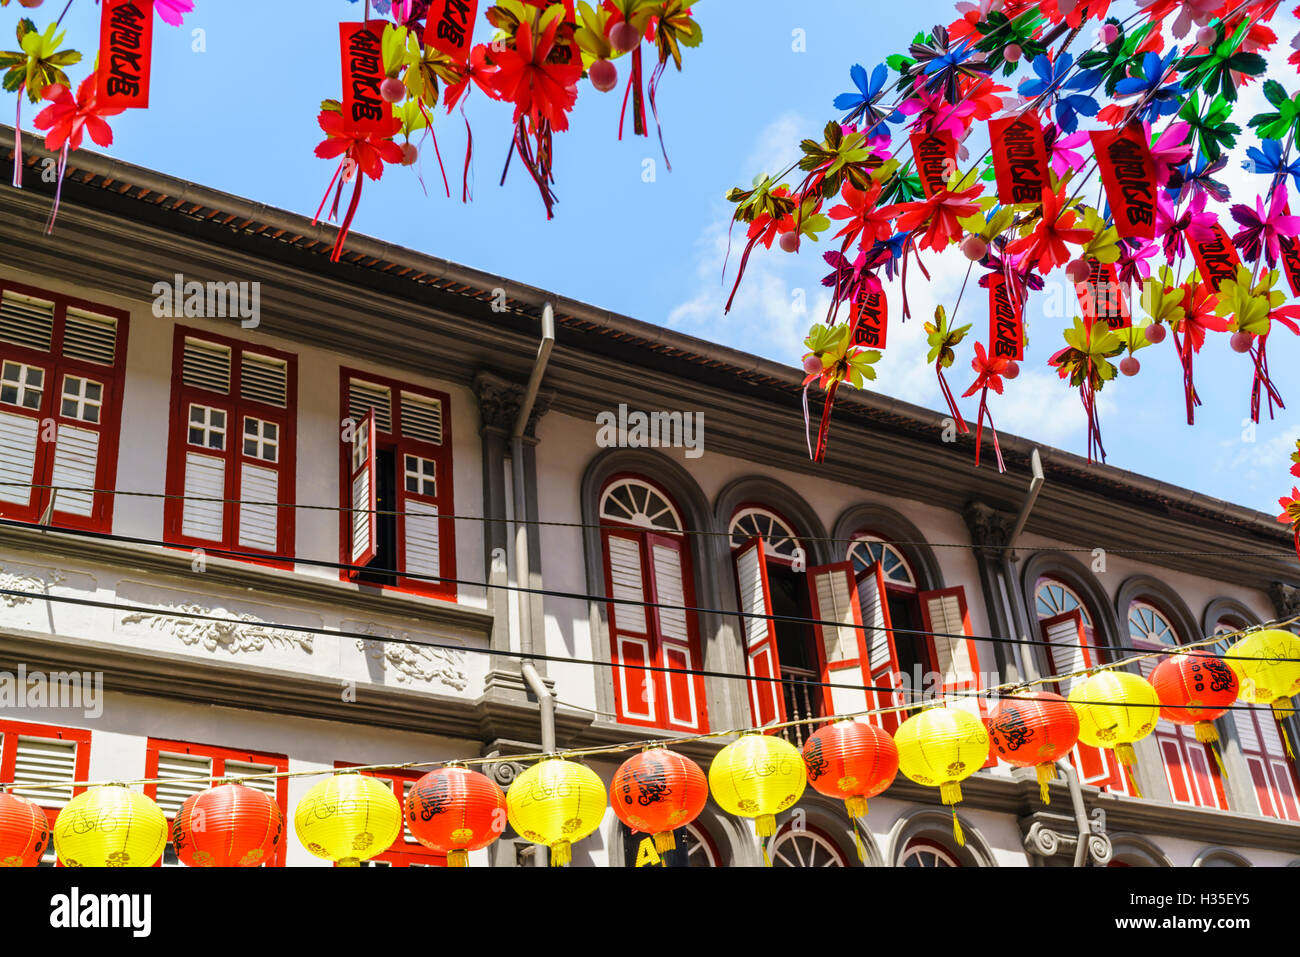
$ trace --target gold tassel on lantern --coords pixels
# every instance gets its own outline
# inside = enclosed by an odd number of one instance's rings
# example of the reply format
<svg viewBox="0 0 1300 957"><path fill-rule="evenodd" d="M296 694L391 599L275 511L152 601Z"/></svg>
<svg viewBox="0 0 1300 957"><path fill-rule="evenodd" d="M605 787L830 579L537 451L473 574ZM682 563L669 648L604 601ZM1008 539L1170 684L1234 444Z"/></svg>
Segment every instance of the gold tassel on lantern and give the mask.
<svg viewBox="0 0 1300 957"><path fill-rule="evenodd" d="M767 851L767 843L765 839L773 836L776 831L775 814L758 815L755 819L756 831L761 849L764 865L768 867L772 867Z"/></svg>
<svg viewBox="0 0 1300 957"><path fill-rule="evenodd" d="M868 807L867 798L860 796L850 796L845 802L848 813L852 818L858 818L866 816L868 812Z"/></svg>
<svg viewBox="0 0 1300 957"><path fill-rule="evenodd" d="M1272 706L1273 713L1278 726L1279 732L1282 738L1288 759L1294 762L1296 759L1286 727L1286 720L1294 711L1288 699L1283 698L1273 701Z"/></svg>
<svg viewBox="0 0 1300 957"><path fill-rule="evenodd" d="M468 851L464 849L451 849L447 855L447 867L459 867L461 868L468 867Z"/></svg>
<svg viewBox="0 0 1300 957"><path fill-rule="evenodd" d="M674 833L670 831L665 831L654 834L654 842L657 853L663 854L672 851L676 849L676 845Z"/></svg>
<svg viewBox="0 0 1300 957"><path fill-rule="evenodd" d="M361 867L360 862L358 858L353 857L349 858L344 858L337 861L337 867Z"/></svg>
<svg viewBox="0 0 1300 957"><path fill-rule="evenodd" d="M1123 743L1116 745L1114 750L1124 769L1134 796L1141 798L1142 796L1135 777L1136 765L1136 754L1131 744Z"/></svg>
<svg viewBox="0 0 1300 957"><path fill-rule="evenodd" d="M1054 766L1050 764L1038 764L1036 768L1037 779L1040 786L1040 795L1044 804L1050 805L1050 798L1049 785L1056 777L1056 771Z"/></svg>
<svg viewBox="0 0 1300 957"><path fill-rule="evenodd" d="M568 841L560 841L551 845L551 856L550 865L553 867L566 867L570 865L571 861L571 843Z"/></svg>
<svg viewBox="0 0 1300 957"><path fill-rule="evenodd" d="M942 802L952 807L953 818L954 838L959 846L964 847L964 837L957 815L956 806L962 799L960 783L956 782L948 782L940 785L940 796Z"/></svg>
<svg viewBox="0 0 1300 957"><path fill-rule="evenodd" d="M1228 776L1216 743L1220 740L1216 727L1212 721L1199 721L1192 727L1197 741L1205 745L1213 756L1222 779L1227 780Z"/></svg>

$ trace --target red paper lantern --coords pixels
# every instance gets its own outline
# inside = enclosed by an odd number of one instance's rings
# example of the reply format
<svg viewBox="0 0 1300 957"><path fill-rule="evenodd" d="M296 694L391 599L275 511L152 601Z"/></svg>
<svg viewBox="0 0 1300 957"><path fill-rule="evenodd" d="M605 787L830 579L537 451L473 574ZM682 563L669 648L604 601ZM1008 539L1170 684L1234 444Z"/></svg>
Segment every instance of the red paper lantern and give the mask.
<svg viewBox="0 0 1300 957"><path fill-rule="evenodd" d="M1237 676L1224 661L1212 653L1202 651L1169 656L1157 665L1150 677L1161 704L1160 715L1178 725L1193 725L1197 740L1208 744L1218 740L1217 730L1212 722L1225 714L1238 697L1240 688Z"/></svg>
<svg viewBox="0 0 1300 957"><path fill-rule="evenodd" d="M1080 726L1078 715L1064 697L1050 692L1039 691L1022 693L1002 700L989 717L990 736L997 754L1004 761L1017 767L1035 767L1043 801L1050 804L1048 785L1055 777L1054 761L1066 756L1078 741Z"/></svg>
<svg viewBox="0 0 1300 957"><path fill-rule="evenodd" d="M405 817L408 831L421 844L446 855L450 867L467 867L469 852L487 847L504 832L507 822L506 796L500 787L487 776L467 768L453 766L436 770L422 777L413 786L405 803Z"/></svg>
<svg viewBox="0 0 1300 957"><path fill-rule="evenodd" d="M284 816L276 801L264 792L238 784L218 785L186 799L172 824L172 841L180 862L192 867L257 867L270 862L279 848L284 828Z"/></svg>
<svg viewBox="0 0 1300 957"><path fill-rule="evenodd" d="M808 779L813 788L823 795L844 800L850 817L856 819L867 814L867 799L879 795L893 783L899 768L899 752L893 738L884 730L874 725L855 721L843 721L819 729L805 742L803 753Z"/></svg>
<svg viewBox="0 0 1300 957"><path fill-rule="evenodd" d="M0 867L33 867L37 865L50 840L50 831L47 818L43 810L28 800L6 792L0 792Z"/></svg>
<svg viewBox="0 0 1300 957"><path fill-rule="evenodd" d="M615 773L610 789L611 803L616 816L635 832L653 834L656 850L662 853L675 849L676 845L672 831L696 820L704 808L709 794L707 779L702 769L693 760L665 748L654 748L629 758Z"/></svg>

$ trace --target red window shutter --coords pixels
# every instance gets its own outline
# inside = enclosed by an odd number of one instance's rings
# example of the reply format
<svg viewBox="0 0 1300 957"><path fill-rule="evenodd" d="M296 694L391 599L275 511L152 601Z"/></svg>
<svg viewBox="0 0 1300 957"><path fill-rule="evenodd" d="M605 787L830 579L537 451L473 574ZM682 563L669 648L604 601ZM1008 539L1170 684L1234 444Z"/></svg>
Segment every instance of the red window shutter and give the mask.
<svg viewBox="0 0 1300 957"><path fill-rule="evenodd" d="M739 548L734 555L738 586L741 631L748 670L751 676L761 679L776 679L781 675L777 648L775 622L770 618L772 610L763 539L755 537ZM779 681L771 680L749 681L752 713L755 724L761 726L786 720L786 715Z"/></svg>
<svg viewBox="0 0 1300 957"><path fill-rule="evenodd" d="M809 569L808 580L813 618L838 624L816 624L817 649L821 667L821 680L830 684L863 685L862 689L836 687L823 689L827 715L848 714L866 711L874 707L874 696L867 690L872 684L868 662L868 648L862 621L861 603L852 562L844 562Z"/></svg>
<svg viewBox="0 0 1300 957"><path fill-rule="evenodd" d="M644 537L648 558L647 567L650 573L650 600L665 607L653 608L651 617L655 625L656 663L659 667L692 670L699 668L699 645L695 613L684 610L695 605L686 546L682 539L666 535L646 533ZM661 726L674 729L704 730L706 726L705 688L702 676L659 671L654 674Z"/></svg>
<svg viewBox="0 0 1300 957"><path fill-rule="evenodd" d="M1052 673L1057 675L1077 672L1096 666L1095 651L1087 642L1081 613L1076 610L1039 622L1043 640L1050 643L1047 656ZM1080 744L1072 751L1071 758L1083 783L1121 793L1128 793L1124 773L1113 751ZM1073 680L1062 681L1056 689L1059 694L1067 697Z"/></svg>
<svg viewBox="0 0 1300 957"><path fill-rule="evenodd" d="M987 723L988 705L986 699L969 694L983 689L978 651L975 645L964 587L956 587L920 593L919 597L924 631L929 632L937 668L941 676L941 690L945 693L955 693L954 705L970 711ZM984 768L997 765L996 750L990 747L990 756ZM969 636L965 638L947 637L957 635Z"/></svg>
<svg viewBox="0 0 1300 957"><path fill-rule="evenodd" d="M348 563L355 567L349 570L349 577L356 579L360 569L373 561L377 553L378 531L377 527L376 436L375 410L371 408L364 419L355 425L351 441L349 484L351 537Z"/></svg>
<svg viewBox="0 0 1300 957"><path fill-rule="evenodd" d="M605 531L604 557L608 594L613 600L608 607L612 659L615 663L614 680L617 715L621 720L653 726L656 718L656 692L654 676L643 667L654 663L653 635L648 607L633 603L646 601L648 592L642 550L641 535L635 532Z"/></svg>
<svg viewBox="0 0 1300 957"><path fill-rule="evenodd" d="M896 689L901 688L898 659L888 605L882 564L878 562L869 568L857 573L855 580L859 598L860 620L864 626L863 635L867 650L867 671L869 687ZM872 705L876 708L893 707L906 703L897 691L874 691ZM901 724L900 712L889 712L875 716L870 720L891 733Z"/></svg>

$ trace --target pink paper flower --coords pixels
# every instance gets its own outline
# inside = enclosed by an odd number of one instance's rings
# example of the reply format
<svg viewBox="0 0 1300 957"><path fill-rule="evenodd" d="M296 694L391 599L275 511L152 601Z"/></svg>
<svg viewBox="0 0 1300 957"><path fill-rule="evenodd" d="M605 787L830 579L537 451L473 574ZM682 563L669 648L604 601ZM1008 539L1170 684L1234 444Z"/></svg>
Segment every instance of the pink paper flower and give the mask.
<svg viewBox="0 0 1300 957"><path fill-rule="evenodd" d="M184 15L192 11L194 7L194 0L154 0L155 9L162 20L172 26L178 26L182 24Z"/></svg>

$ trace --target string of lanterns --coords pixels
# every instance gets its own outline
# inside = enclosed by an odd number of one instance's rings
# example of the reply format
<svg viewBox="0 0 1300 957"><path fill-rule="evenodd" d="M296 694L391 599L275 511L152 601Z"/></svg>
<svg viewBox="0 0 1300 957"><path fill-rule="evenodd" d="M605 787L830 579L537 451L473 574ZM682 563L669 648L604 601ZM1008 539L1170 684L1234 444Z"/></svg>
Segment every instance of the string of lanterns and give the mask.
<svg viewBox="0 0 1300 957"><path fill-rule="evenodd" d="M659 852L674 849L673 832L698 818L710 795L726 813L752 819L766 863L766 840L776 835L776 815L795 807L809 784L820 794L842 800L863 856L857 820L867 814L867 800L888 790L899 772L916 783L938 789L941 803L952 807L955 839L964 844L955 806L962 800L961 783L987 764L991 752L1016 767L1035 767L1045 803L1054 763L1079 743L1115 751L1137 794L1133 744L1153 733L1159 717L1196 728L1196 738L1209 746L1218 739L1211 723L1238 701L1269 706L1280 723L1295 710L1290 699L1300 693L1300 636L1271 628L1244 634L1223 657L1192 649L1170 654L1147 679L1111 664L1094 670L1075 683L1067 697L1016 685L985 721L956 703L935 703L878 709L863 715L923 708L890 733L849 716L831 717L799 750L769 729L748 729L714 756L707 777L694 760L655 743L619 766L608 794L598 774L569 755L547 755L518 775L507 794L487 776L459 762L433 770L414 784L402 805L386 783L352 769L332 775L313 786L294 809L294 831L309 853L342 866L356 866L389 850L405 826L414 840L446 856L449 866L467 866L469 852L489 847L510 825L526 841L549 848L552 866L569 865L573 846L599 828L611 799L615 815L634 832L652 836ZM0 790L0 867L36 867L51 841L64 866L147 867L158 862L170 837L180 862L192 867L261 867L280 851L285 821L273 797L236 782L221 781L186 799L170 826L161 808L146 796L119 783L94 786L70 799L51 830L44 810L25 798ZM53 786L67 782L35 782L20 787ZM619 749L586 749L585 756Z"/></svg>

